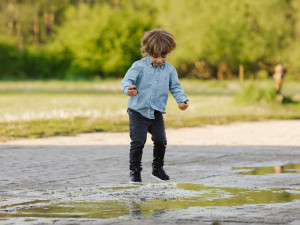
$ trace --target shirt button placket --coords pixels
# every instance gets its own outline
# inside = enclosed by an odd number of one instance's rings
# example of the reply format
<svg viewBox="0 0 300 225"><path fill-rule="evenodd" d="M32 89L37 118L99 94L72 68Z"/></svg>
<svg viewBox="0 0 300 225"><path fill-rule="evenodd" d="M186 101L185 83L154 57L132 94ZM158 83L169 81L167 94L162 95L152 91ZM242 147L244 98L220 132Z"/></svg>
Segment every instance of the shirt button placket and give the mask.
<svg viewBox="0 0 300 225"><path fill-rule="evenodd" d="M153 66L154 70L153 77L153 81L152 92L150 100L151 104L155 105L155 92L156 86L155 88L156 84L156 74L157 72L156 67ZM154 118L154 110L152 109L150 109L150 117L153 118Z"/></svg>

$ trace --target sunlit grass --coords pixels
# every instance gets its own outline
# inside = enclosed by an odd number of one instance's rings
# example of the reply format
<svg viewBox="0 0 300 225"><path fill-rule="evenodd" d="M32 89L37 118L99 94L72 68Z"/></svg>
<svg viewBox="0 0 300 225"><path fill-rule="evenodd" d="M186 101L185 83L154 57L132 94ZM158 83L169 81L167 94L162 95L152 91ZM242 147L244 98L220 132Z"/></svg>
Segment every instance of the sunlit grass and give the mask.
<svg viewBox="0 0 300 225"><path fill-rule="evenodd" d="M14 94L7 93L0 95L0 122L24 121L28 121L40 119L53 119L51 118L64 119L79 117L105 118L109 119L121 117L126 114L127 97L125 95L117 94L98 94L76 93L12 93Z"/></svg>
<svg viewBox="0 0 300 225"><path fill-rule="evenodd" d="M120 92L121 79L117 79L115 80L109 80L87 81L59 81L55 80L45 81L8 81L0 82L0 91L3 92L7 91L8 92L52 92L50 93L57 92L85 92L89 93L98 92Z"/></svg>
<svg viewBox="0 0 300 225"><path fill-rule="evenodd" d="M128 131L127 102L129 98L120 91L120 80L108 80L106 81L84 82L55 81L45 82L40 81L30 82L0 82L0 138L3 140L16 137L39 137L57 135L73 135L77 133L103 131ZM248 104L236 104L235 95L242 87L238 81L232 81L220 82L216 81L182 80L182 85L186 92L190 101L190 105L187 111L179 110L174 99L170 96L165 117L167 127L199 126L207 124L223 124L235 121L247 121L265 119L291 119L300 118L300 105L297 99L299 86L292 83L286 83L284 87L290 87L282 91L289 93L290 97L296 99L292 104L283 104L276 102L260 102ZM272 81L254 82L261 86L272 84Z"/></svg>

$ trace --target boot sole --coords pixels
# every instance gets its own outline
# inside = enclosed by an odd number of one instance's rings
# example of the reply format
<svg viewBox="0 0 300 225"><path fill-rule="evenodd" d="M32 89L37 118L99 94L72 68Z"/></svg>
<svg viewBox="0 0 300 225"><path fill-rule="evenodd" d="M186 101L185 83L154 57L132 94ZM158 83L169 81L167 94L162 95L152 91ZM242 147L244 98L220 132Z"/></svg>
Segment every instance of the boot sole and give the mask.
<svg viewBox="0 0 300 225"><path fill-rule="evenodd" d="M129 178L129 183L131 184L140 185L143 183L141 182L132 182Z"/></svg>
<svg viewBox="0 0 300 225"><path fill-rule="evenodd" d="M157 177L152 174L151 173L151 177L152 177L157 180L160 181L166 182L170 181L170 179L168 180L163 180Z"/></svg>

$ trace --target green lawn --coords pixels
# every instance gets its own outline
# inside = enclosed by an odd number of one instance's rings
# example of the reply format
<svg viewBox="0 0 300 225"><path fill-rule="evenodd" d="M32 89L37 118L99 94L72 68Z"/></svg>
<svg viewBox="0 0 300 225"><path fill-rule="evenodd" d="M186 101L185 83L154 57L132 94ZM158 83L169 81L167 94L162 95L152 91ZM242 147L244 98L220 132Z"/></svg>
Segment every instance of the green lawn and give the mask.
<svg viewBox="0 0 300 225"><path fill-rule="evenodd" d="M128 117L126 111L128 98L120 90L120 80L108 80L91 82L51 81L46 82L38 81L0 82L0 140L18 137L39 137L57 135L73 135L77 133L101 131L128 131ZM207 124L222 124L234 121L245 121L267 119L300 119L300 101L299 97L300 89L299 83L295 81L288 81L284 83L283 94L293 99L293 103L283 104L276 101L270 102L259 101L251 104L236 102L236 94L242 87L238 81L214 81L182 80L181 82L190 100L190 107L185 111L180 111L174 99L170 96L165 117L167 127L201 126ZM273 80L268 81L256 81L255 85L262 87L273 85Z"/></svg>

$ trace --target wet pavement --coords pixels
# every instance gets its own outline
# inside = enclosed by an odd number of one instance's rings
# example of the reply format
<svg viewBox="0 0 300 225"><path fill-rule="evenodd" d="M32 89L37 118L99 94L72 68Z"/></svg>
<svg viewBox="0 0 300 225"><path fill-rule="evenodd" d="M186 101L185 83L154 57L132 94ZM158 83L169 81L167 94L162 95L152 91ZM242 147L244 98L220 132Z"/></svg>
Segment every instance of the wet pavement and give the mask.
<svg viewBox="0 0 300 225"><path fill-rule="evenodd" d="M129 185L128 180L128 146L0 146L0 224L138 224L294 224L300 224L300 146L168 146L165 169L173 180L169 182L159 183L150 176L151 170L152 151L151 146L146 146L143 155L143 169L142 173L143 185Z"/></svg>

